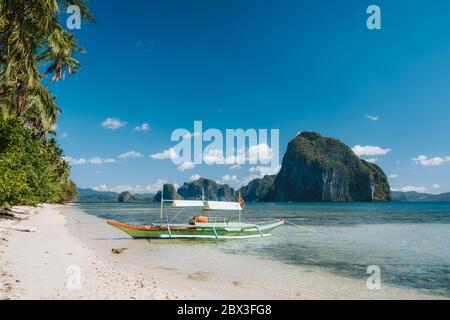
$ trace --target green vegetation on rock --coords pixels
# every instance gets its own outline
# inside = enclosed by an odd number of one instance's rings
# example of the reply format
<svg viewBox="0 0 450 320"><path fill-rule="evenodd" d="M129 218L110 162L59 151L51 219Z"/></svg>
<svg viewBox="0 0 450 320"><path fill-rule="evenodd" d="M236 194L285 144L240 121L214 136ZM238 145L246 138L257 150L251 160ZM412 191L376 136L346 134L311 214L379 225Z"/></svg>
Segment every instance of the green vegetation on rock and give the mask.
<svg viewBox="0 0 450 320"><path fill-rule="evenodd" d="M122 203L129 202L134 202L135 200L135 199L131 193L127 191L120 193L118 198L118 202Z"/></svg>
<svg viewBox="0 0 450 320"><path fill-rule="evenodd" d="M182 199L182 198L177 192L173 184L164 184L163 187L163 198L167 200L175 200ZM160 202L161 200L161 191L158 191L155 196L154 199L155 202Z"/></svg>
<svg viewBox="0 0 450 320"><path fill-rule="evenodd" d="M235 193L233 188L226 184L220 184L215 181L208 179L204 178L200 178L195 181L186 182L178 188L177 193L184 199L199 199L204 195L206 199L216 201L232 201L235 197Z"/></svg>
<svg viewBox="0 0 450 320"><path fill-rule="evenodd" d="M282 167L279 173L275 176L267 176L253 180L246 186L241 188L241 193L246 201L275 201L279 202L290 201L298 202L307 201L390 201L390 187L386 176L380 167L375 164L359 159L349 147L337 139L328 137L322 137L318 132L303 132L290 141L286 152L283 158Z"/></svg>
<svg viewBox="0 0 450 320"><path fill-rule="evenodd" d="M283 158L282 167L275 180L273 201L390 201L390 188L384 172L376 165L359 159L349 147L337 139L328 137L322 137L318 132L303 132L295 137L288 145L287 151Z"/></svg>
<svg viewBox="0 0 450 320"><path fill-rule="evenodd" d="M239 191L240 191L241 195L246 201L253 202L261 201L261 202L265 201L269 199L273 196L273 188L276 175L266 175L262 178L257 178L249 182L247 186L242 187Z"/></svg>

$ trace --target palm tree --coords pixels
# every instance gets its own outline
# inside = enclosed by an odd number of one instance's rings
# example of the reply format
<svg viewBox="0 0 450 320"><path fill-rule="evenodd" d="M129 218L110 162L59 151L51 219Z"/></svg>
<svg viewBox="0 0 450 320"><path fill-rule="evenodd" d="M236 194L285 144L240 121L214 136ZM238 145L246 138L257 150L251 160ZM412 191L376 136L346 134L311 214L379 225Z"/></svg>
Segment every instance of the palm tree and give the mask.
<svg viewBox="0 0 450 320"><path fill-rule="evenodd" d="M54 81L64 80L67 72L70 75L75 74L82 67L79 61L72 57L72 54L77 52L84 53L84 48L79 47L73 35L63 30L61 42L56 42L54 47L44 52L38 56L38 63L50 63L43 75L52 75L51 79L48 82L46 88Z"/></svg>
<svg viewBox="0 0 450 320"><path fill-rule="evenodd" d="M51 132L60 110L48 88L51 83L65 78L65 73L72 74L80 70L80 63L71 56L77 52L82 52L73 35L63 29L58 20L60 10L64 10L70 5L77 5L80 9L83 20L94 21L88 10L86 0L0 0L0 112L1 117L10 117L17 116L23 118L27 127L40 138L46 138L47 134ZM42 84L43 76L51 76L45 88ZM46 69L45 73L41 73L42 68Z"/></svg>
<svg viewBox="0 0 450 320"><path fill-rule="evenodd" d="M1 187L15 182L16 173L21 172L23 189L13 188L7 198L0 196L0 205L8 205L10 200L18 204L33 203L40 201L68 201L76 196L76 185L70 178L70 167L68 162L64 160L63 153L50 133L54 133L54 127L61 110L55 102L55 97L49 89L50 84L76 72L80 69L80 63L72 56L76 53L83 52L73 35L63 29L59 22L59 13L70 5L77 5L80 9L83 19L89 21L93 20L87 8L86 0L0 0L0 119L17 118L7 122L1 121L0 128L10 128L4 130L5 134L13 133L21 137L30 143L21 149L27 149L26 154L30 154L26 167L19 163L20 168L16 168L16 154L0 151L0 164L13 162L14 166L1 167L3 171L7 170L10 176L0 176ZM30 162L38 164L36 172ZM27 130L32 133L33 138L28 141L30 136ZM36 159L43 159L39 162L32 162Z"/></svg>

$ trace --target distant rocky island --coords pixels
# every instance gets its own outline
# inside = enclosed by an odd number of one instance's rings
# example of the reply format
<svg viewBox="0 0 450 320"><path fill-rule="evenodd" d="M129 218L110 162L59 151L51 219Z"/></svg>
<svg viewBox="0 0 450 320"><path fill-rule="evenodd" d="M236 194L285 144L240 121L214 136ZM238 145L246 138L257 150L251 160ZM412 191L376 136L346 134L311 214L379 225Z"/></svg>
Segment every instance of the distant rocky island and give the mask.
<svg viewBox="0 0 450 320"><path fill-rule="evenodd" d="M163 187L163 192L162 190L164 197L162 198L169 200L178 200L183 198L177 193L177 192L175 187L171 184L164 184ZM161 200L161 191L158 191L153 200L156 202L160 202Z"/></svg>
<svg viewBox="0 0 450 320"><path fill-rule="evenodd" d="M390 188L387 177L380 167L375 164L359 159L349 147L335 138L323 137L317 132L303 132L295 137L288 145L287 151L283 158L281 170L278 174L255 179L239 190L244 200L251 202L332 202L350 202L391 201ZM177 197L185 199L198 199L202 194L202 188L207 199L231 201L237 193L228 185L221 185L209 179L201 178L196 181L183 184L176 192ZM171 192L165 193L163 197L173 199L175 188L170 185Z"/></svg>
<svg viewBox="0 0 450 320"><path fill-rule="evenodd" d="M180 196L185 199L194 199L202 196L202 190L204 191L205 197L213 201L229 201L235 198L235 192L233 188L226 184L222 185L210 179L201 178L195 181L183 184L177 191Z"/></svg>
<svg viewBox="0 0 450 320"><path fill-rule="evenodd" d="M77 199L73 202L98 203L105 203L118 202L118 198L119 194L115 192L107 191L98 191L91 188L77 188Z"/></svg>
<svg viewBox="0 0 450 320"><path fill-rule="evenodd" d="M303 132L289 142L286 153L283 158L281 170L275 178L273 185L266 194L260 195L264 201L274 201L278 202L293 201L337 201L341 202L350 201L360 202L377 201L391 201L390 188L387 177L380 167L375 164L359 159L349 147L337 139L322 136L315 132Z"/></svg>
<svg viewBox="0 0 450 320"><path fill-rule="evenodd" d="M77 199L72 202L97 203L112 203L119 202L123 203L128 202L154 202L154 195L149 193L141 194L132 194L129 192L125 192L119 193L108 191L97 191L93 189L89 188L78 188L77 191L78 195Z"/></svg>
<svg viewBox="0 0 450 320"><path fill-rule="evenodd" d="M118 202L122 203L131 202L151 202L154 200L154 196L151 194L140 194L134 195L129 192L130 191L126 191L121 193L118 195Z"/></svg>
<svg viewBox="0 0 450 320"><path fill-rule="evenodd" d="M450 202L450 193L434 194L411 192L391 191L392 201L397 202ZM87 189L79 188L78 190L79 194L78 199L74 202L116 203L119 202L119 194L114 192L106 192L96 191L92 189ZM246 202L253 202L258 201L258 194L262 193L267 194L259 188L266 188L271 185L269 180L275 178L275 176L266 176L263 178L259 178L252 181L245 187L241 188L241 195L246 198ZM151 202L159 202L161 192L159 192L155 195L149 194L135 194L132 196L140 201ZM165 192L164 191L165 199L167 194L168 195L167 199L171 199L169 193Z"/></svg>
<svg viewBox="0 0 450 320"><path fill-rule="evenodd" d="M410 191L411 192L392 191L392 200L398 202L450 202L450 192L438 194L421 193Z"/></svg>
<svg viewBox="0 0 450 320"><path fill-rule="evenodd" d="M394 191L391 193L387 177L381 168L375 164L359 159L349 147L335 138L325 137L315 132L303 132L290 141L283 159L280 172L276 175L269 175L255 179L237 191L226 184L220 184L215 181L205 178L190 182L186 182L177 189L171 184L164 184L163 191L165 199L199 199L202 195L202 189L206 198L221 201L229 201L234 200L239 190L242 197L248 202L349 202L394 201L450 201L450 193L438 195ZM159 202L161 198L161 191L155 194L132 194L126 191L121 193L95 191L91 189L78 189L78 202Z"/></svg>
<svg viewBox="0 0 450 320"><path fill-rule="evenodd" d="M248 185L243 187L240 189L241 195L245 201L250 202L260 202L271 201L274 193L274 183L277 176L275 175L266 175L262 178L257 178L251 181Z"/></svg>

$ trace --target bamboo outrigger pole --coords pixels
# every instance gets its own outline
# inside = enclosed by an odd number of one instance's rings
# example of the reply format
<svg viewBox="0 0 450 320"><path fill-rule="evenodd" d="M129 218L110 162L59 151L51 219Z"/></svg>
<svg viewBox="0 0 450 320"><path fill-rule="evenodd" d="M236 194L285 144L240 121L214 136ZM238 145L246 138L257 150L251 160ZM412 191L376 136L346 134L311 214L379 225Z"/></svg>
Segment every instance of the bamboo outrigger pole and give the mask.
<svg viewBox="0 0 450 320"><path fill-rule="evenodd" d="M238 211L239 215L239 222L241 222L241 210ZM241 192L239 189L239 198L241 198Z"/></svg>
<svg viewBox="0 0 450 320"><path fill-rule="evenodd" d="M161 202L160 209L160 221L162 224L163 214L163 195L164 187L163 185L161 192L161 199L160 204Z"/></svg>

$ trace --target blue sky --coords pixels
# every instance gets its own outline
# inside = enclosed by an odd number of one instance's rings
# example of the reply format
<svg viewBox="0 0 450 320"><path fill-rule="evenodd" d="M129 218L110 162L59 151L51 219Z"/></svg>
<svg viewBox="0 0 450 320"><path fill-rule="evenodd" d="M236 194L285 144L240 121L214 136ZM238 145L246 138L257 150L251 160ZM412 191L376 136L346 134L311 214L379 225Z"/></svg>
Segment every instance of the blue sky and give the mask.
<svg viewBox="0 0 450 320"><path fill-rule="evenodd" d="M122 1L91 1L91 8L97 22L74 32L88 53L78 56L83 66L79 73L52 86L63 112L58 122L58 140L72 161L72 177L79 186L120 191L126 189L138 192L155 191L163 180L180 184L194 176L199 175L239 186L259 173L249 164L233 170L227 165L198 165L182 172L169 160L159 160L149 157L175 146L170 140L171 132L177 128L193 129L194 120L201 120L205 129L250 128L280 129L280 158L284 154L287 144L299 131L312 130L337 138L352 147L356 145L378 147L360 149L368 153L361 158L374 159L390 177L391 187L395 189L426 191L436 193L450 191L450 18L450 1L436 1L431 5L425 1L364 1L358 0L324 1L252 1L248 0L186 1ZM380 6L382 14L382 30L368 30L366 26L366 7L374 3ZM107 118L120 119L119 124L111 120L104 125L123 124L113 130L102 125ZM118 158L131 150L143 157ZM133 130L146 123L150 130Z"/></svg>

